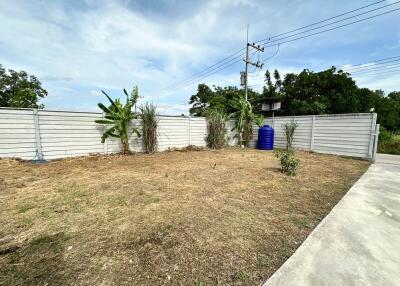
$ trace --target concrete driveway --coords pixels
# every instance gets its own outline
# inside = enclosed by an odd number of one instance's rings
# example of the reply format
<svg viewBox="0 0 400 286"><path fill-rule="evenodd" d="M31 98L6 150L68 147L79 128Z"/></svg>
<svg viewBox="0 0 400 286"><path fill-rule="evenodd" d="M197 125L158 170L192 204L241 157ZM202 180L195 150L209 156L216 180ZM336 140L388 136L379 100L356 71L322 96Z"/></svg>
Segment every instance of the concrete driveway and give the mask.
<svg viewBox="0 0 400 286"><path fill-rule="evenodd" d="M390 286L400 285L400 156L377 154L377 160L334 208L331 212L317 227L293 255L285 263L264 285L268 286L277 285L311 285L315 286L334 285L342 286L347 285L381 285Z"/></svg>

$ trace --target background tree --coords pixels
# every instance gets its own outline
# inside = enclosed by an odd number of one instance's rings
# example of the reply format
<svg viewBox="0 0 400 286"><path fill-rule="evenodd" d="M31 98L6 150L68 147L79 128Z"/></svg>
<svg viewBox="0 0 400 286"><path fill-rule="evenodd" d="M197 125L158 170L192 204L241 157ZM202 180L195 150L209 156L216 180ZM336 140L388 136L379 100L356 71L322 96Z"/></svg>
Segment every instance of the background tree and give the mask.
<svg viewBox="0 0 400 286"><path fill-rule="evenodd" d="M265 74L265 86L260 94L249 89L249 100L254 110L258 109L260 104L273 98L281 101L281 108L275 115L301 115L355 113L366 113L374 111L378 114L378 122L390 131L400 131L400 91L392 92L386 96L382 90L371 90L367 88L359 88L349 74L333 67L320 72L314 72L306 69L299 73L288 73L282 79L277 69L272 74L267 70ZM194 106L190 109L191 115L204 116L204 112L209 108L215 107L229 114L235 111L229 103L233 99L243 98L244 91L235 87L217 87L209 88L206 84L200 85L196 94L192 96L190 102Z"/></svg>
<svg viewBox="0 0 400 286"><path fill-rule="evenodd" d="M206 116L209 109L214 110L218 110L227 114L234 112L234 110L229 102L232 100L244 97L244 90L233 86L223 87L213 86L213 88L208 87L206 84L199 84L198 86L197 93L191 96L189 102L192 106L189 111L191 115L198 116ZM257 95L257 93L249 89L248 94L249 101L252 101Z"/></svg>
<svg viewBox="0 0 400 286"><path fill-rule="evenodd" d="M38 108L42 108L45 106L42 104L38 104L39 100L44 97L48 94L46 90L42 88L41 83L36 77L32 75L28 75L25 71L19 71L19 72L9 69L8 72L0 64L0 107Z"/></svg>
<svg viewBox="0 0 400 286"><path fill-rule="evenodd" d="M375 108L376 113L377 111L378 117L378 122L389 131L400 131L400 100L398 100L395 93L391 93L390 96L385 97L381 95L378 99Z"/></svg>
<svg viewBox="0 0 400 286"><path fill-rule="evenodd" d="M388 98L390 98L398 102L400 102L400 91L394 91L396 92L392 92L388 94Z"/></svg>

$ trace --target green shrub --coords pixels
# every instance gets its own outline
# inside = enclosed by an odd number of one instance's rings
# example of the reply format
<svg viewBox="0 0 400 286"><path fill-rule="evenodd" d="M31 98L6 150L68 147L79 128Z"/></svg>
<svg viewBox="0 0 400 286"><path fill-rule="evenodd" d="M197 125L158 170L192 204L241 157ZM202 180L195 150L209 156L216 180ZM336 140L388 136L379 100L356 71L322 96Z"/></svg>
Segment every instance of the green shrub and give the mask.
<svg viewBox="0 0 400 286"><path fill-rule="evenodd" d="M223 148L226 144L227 139L226 124L227 120L227 116L225 112L218 110L209 110L206 115L207 125L207 129L208 133L206 139L207 147L214 149L219 149Z"/></svg>
<svg viewBox="0 0 400 286"><path fill-rule="evenodd" d="M144 150L144 152L149 153L154 153L157 149L158 142L157 141L157 136L158 120L156 110L156 106L152 104L147 103L140 107L140 111L139 116L141 122L142 130L142 139Z"/></svg>
<svg viewBox="0 0 400 286"><path fill-rule="evenodd" d="M389 142L391 140L392 136L392 134L388 131L387 131L385 127L381 126L379 132L379 142L386 143L384 142Z"/></svg>
<svg viewBox="0 0 400 286"><path fill-rule="evenodd" d="M398 136L393 136L387 141L379 142L378 147L378 153L391 154L396 155L400 155L400 135L396 135Z"/></svg>
<svg viewBox="0 0 400 286"><path fill-rule="evenodd" d="M400 134L392 132L386 130L385 127L381 126L379 131L378 152L379 153L389 154L400 155Z"/></svg>
<svg viewBox="0 0 400 286"><path fill-rule="evenodd" d="M274 153L275 157L279 158L282 172L290 176L294 176L298 173L297 172L300 162L301 161L294 156L294 151L290 150L291 149L287 149L285 150L275 150Z"/></svg>

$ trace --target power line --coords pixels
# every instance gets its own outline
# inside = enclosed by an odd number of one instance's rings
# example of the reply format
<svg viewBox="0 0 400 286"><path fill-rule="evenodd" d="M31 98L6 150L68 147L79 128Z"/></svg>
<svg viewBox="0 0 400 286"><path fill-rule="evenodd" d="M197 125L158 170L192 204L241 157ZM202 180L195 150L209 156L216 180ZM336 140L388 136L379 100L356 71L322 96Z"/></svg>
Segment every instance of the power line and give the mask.
<svg viewBox="0 0 400 286"><path fill-rule="evenodd" d="M198 72L194 74L190 77L184 80L174 83L159 90L159 92L169 88L173 86L179 85L195 79L199 76L211 69L220 67L222 65L230 62L234 59L240 58L244 55L243 54L244 48L243 48L239 50L238 50L230 55L218 61L214 64L210 66L209 66L203 70ZM242 53L238 56L235 56L239 54L240 53Z"/></svg>
<svg viewBox="0 0 400 286"><path fill-rule="evenodd" d="M194 79L180 85L177 86L179 87L185 87L190 85L198 81L208 77L216 73L233 65L234 64L242 61L242 55L239 56L234 58L208 71L204 74L199 76ZM253 52L250 56L250 58L253 57L256 52Z"/></svg>
<svg viewBox="0 0 400 286"><path fill-rule="evenodd" d="M234 61L229 63L229 62L218 68L214 70L209 71L209 73L204 75L204 76L186 83L176 86L178 88L182 88L187 87L195 83L216 73L242 61L242 58L238 59L237 59ZM172 91L167 92L167 90L164 94L166 93L167 94L171 93Z"/></svg>
<svg viewBox="0 0 400 286"><path fill-rule="evenodd" d="M240 55L236 57L219 65L208 71L202 75L200 75L191 80L184 82L176 87L181 88L189 86L197 82L214 74L231 66L239 62L241 62L242 58L242 55ZM250 56L251 59L257 52L258 51L253 51L253 52Z"/></svg>
<svg viewBox="0 0 400 286"><path fill-rule="evenodd" d="M347 26L364 21L374 18L400 10L400 8L399 8L378 14L355 21L342 25L321 31L311 34L293 39L275 44L271 45L267 45L266 47L280 46L280 44L282 44L298 40L312 36L341 28ZM375 9L370 10L360 14L331 23L329 25L335 24L337 22L341 22L357 16L363 15L377 10L400 3L400 1L396 1L396 2L386 5L380 7ZM344 13L342 14L348 14L355 11L360 10L367 7L380 3L383 1L379 1L372 4L364 6L354 10ZM328 25L324 25L317 28L311 29L312 30L302 32L303 33L309 32L309 31L322 28L323 27ZM315 25L316 23L308 25L308 26ZM332 18L336 18L340 16L338 15L339 16L331 17ZM290 37L294 36L298 34L296 34L291 36ZM278 40L282 40L283 38L282 39L278 39ZM259 42L261 41L257 41L257 43Z"/></svg>
<svg viewBox="0 0 400 286"><path fill-rule="evenodd" d="M280 41L289 38L306 33L312 31L316 30L333 25L339 23L358 17L369 13L395 5L399 3L400 1L396 1L396 2L389 4L376 8L370 10L342 19L333 22L304 31L287 36L278 39L272 40L270 39L272 38L267 38L260 41L261 42L268 40L268 43L272 43ZM285 34L292 33L290 32L286 32L288 33L283 33ZM278 36L273 36L276 37Z"/></svg>
<svg viewBox="0 0 400 286"><path fill-rule="evenodd" d="M390 59L399 58L400 58L400 56L395 56L391 57L381 59L372 61L375 62L373 63L385 61ZM352 67L361 66L367 64L365 63L359 63L361 64L352 65ZM371 63L373 62L369 62L367 63Z"/></svg>
<svg viewBox="0 0 400 286"><path fill-rule="evenodd" d="M334 30L351 25L357 23L371 19L394 12L400 10L400 8L398 8L396 9L390 10L385 12L368 17L360 19L359 20L348 23L338 26L328 29L300 37L286 41L285 41L275 44L269 45L264 46L266 47L270 47L277 46L281 44L287 43L295 41L309 37L320 34L330 31ZM400 2L400 1L398 1L394 3L392 4L396 4Z"/></svg>
<svg viewBox="0 0 400 286"><path fill-rule="evenodd" d="M380 0L382 1L378 1L365 6L360 7L332 17L316 22L307 25L290 31L275 35L258 41L256 43L282 36L288 34L304 29L310 27L314 26L318 24L326 22L330 20L338 18L342 16L347 15L352 13L363 9L368 7L376 5L383 2L386 2L386 0Z"/></svg>
<svg viewBox="0 0 400 286"><path fill-rule="evenodd" d="M314 33L300 37L293 39L277 43L278 44L267 45L264 47L271 47L276 46L280 44L283 44L295 41L306 38L316 35L324 33L330 31L334 30L351 25L357 23L368 20L374 18L400 10L400 8L398 8L382 13L378 14L365 18L355 21L345 24L328 29L324 30Z"/></svg>
<svg viewBox="0 0 400 286"><path fill-rule="evenodd" d="M398 59L383 61L377 62L379 61L371 62L370 62L356 66L352 66L348 68L342 68L343 71L348 72L353 72L369 68L371 67L382 66L389 64L395 63L399 61L400 61L400 57L396 58Z"/></svg>
<svg viewBox="0 0 400 286"><path fill-rule="evenodd" d="M357 77L365 75L368 76L375 76L385 74L391 73L392 75L395 72L400 72L400 69L396 69L394 70L390 70L373 73L367 74L357 74L353 76L356 77Z"/></svg>
<svg viewBox="0 0 400 286"><path fill-rule="evenodd" d="M372 76L384 74L391 73L395 72L400 71L400 69L398 69L400 66L400 62L399 64L395 63L397 64L392 64L388 66L384 66L384 67L379 66L374 69L371 69L354 72L354 75L351 71L351 77L356 77L364 75L370 75ZM249 88L260 87L265 85L265 83L262 83L258 84L250 85ZM394 58L396 57L392 57L390 58ZM358 64L361 65L363 64ZM314 72L317 73L319 72Z"/></svg>
<svg viewBox="0 0 400 286"><path fill-rule="evenodd" d="M371 71L385 69L393 67L399 66L399 63L393 63L388 65L382 66L371 67L367 69L363 69L354 71L345 71L346 73L355 74L362 72L366 72Z"/></svg>
<svg viewBox="0 0 400 286"><path fill-rule="evenodd" d="M280 45L278 45L278 46L274 54L275 55L271 55L273 56L268 57L262 61L262 65L268 60L269 60L275 57L278 53L280 49ZM249 75L249 77L258 77L262 69L263 68L259 69L256 75Z"/></svg>
<svg viewBox="0 0 400 286"><path fill-rule="evenodd" d="M270 37L265 43L270 44L265 47L281 46L280 45L313 36L361 22L400 10L400 8L391 10L355 21L341 25L327 29L303 36L292 39L274 44L273 45L269 39L291 33L328 21L363 9L380 3L385 1L380 1L346 12L336 16L301 27L294 30ZM234 53L222 59L210 66L186 79L170 85L160 90L161 91L174 87L184 87L192 84L195 82L210 76L221 70L233 65L235 63L240 61L244 47ZM273 42L279 41L299 34L303 34L308 32L314 30L340 22L368 13L396 4L400 3L400 1L396 1L396 2L374 9L338 21L305 31L286 37L274 40ZM256 42L266 41L265 39Z"/></svg>
<svg viewBox="0 0 400 286"><path fill-rule="evenodd" d="M363 70L355 72L350 72L351 75L365 74L366 73L380 71L390 70L391 69L400 67L400 64L396 64L396 65L385 66L383 67L371 69Z"/></svg>
<svg viewBox="0 0 400 286"><path fill-rule="evenodd" d="M241 62L243 54L240 54L240 55L233 58L218 65L217 65L213 68L207 71L203 71L203 74L193 77L193 79L187 80L181 81L183 82L175 87L181 88L186 87L192 85L192 84L210 76L235 64L239 62ZM252 57L255 53L254 51L253 54L249 57ZM161 90L162 91L166 89Z"/></svg>

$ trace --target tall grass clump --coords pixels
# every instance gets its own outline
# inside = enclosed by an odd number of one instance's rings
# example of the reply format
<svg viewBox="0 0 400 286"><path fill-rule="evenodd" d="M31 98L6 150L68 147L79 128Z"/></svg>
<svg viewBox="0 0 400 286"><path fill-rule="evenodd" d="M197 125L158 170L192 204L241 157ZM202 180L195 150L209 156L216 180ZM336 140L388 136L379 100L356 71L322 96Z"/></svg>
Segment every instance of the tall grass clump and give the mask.
<svg viewBox="0 0 400 286"><path fill-rule="evenodd" d="M142 128L142 141L145 154L146 153L153 153L157 151L157 147L158 143L157 140L157 136L158 120L156 110L156 106L150 103L147 103L138 108L140 111L139 116L140 120L140 124Z"/></svg>
<svg viewBox="0 0 400 286"><path fill-rule="evenodd" d="M219 149L223 148L226 144L227 139L226 124L228 117L226 113L222 111L218 110L209 110L206 115L207 125L207 129L208 133L206 139L207 147L214 149Z"/></svg>
<svg viewBox="0 0 400 286"><path fill-rule="evenodd" d="M229 103L231 107L234 111L228 117L235 119L235 128L237 132L238 142L241 147L248 146L253 136L252 123L253 123L254 115L252 108L252 106L248 101L243 98L237 98L230 101Z"/></svg>

